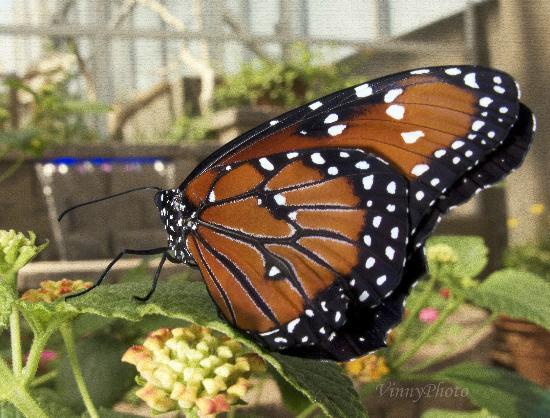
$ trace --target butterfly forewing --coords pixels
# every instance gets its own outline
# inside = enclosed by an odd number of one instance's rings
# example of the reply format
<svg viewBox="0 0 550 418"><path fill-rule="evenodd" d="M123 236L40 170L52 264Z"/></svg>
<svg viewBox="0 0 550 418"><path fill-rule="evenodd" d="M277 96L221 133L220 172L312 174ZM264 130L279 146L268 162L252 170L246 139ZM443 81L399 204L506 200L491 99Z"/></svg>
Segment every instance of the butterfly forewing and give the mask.
<svg viewBox="0 0 550 418"><path fill-rule="evenodd" d="M531 112L519 103L517 86L509 75L495 70L471 66L426 68L393 75L331 94L258 126L225 146L201 163L180 187L185 199L197 212L197 226L187 236L187 246L201 270L211 294L226 319L271 348L303 356L348 359L384 345L387 331L401 318L403 302L412 284L423 274L425 265L421 247L441 215L507 174L520 164L531 142L533 123Z"/></svg>

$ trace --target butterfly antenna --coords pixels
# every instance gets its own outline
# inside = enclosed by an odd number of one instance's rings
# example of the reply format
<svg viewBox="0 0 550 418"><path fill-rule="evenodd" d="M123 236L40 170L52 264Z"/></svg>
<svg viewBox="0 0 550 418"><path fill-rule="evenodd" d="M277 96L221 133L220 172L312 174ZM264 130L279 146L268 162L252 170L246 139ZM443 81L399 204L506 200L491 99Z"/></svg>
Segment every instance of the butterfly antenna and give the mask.
<svg viewBox="0 0 550 418"><path fill-rule="evenodd" d="M110 199L127 194L138 191L143 190L154 190L161 191L162 189L158 187L154 186L146 186L144 187L140 187L132 189L105 197L86 202L73 206L65 210L59 215L58 219L59 223L65 215L75 209L85 206L93 204Z"/></svg>

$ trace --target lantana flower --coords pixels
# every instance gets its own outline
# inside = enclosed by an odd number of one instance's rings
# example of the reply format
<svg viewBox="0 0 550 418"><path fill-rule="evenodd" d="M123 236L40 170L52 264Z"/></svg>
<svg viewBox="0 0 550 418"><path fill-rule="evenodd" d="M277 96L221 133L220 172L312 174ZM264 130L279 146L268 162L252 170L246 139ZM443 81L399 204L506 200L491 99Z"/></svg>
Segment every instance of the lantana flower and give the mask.
<svg viewBox="0 0 550 418"><path fill-rule="evenodd" d="M379 356L375 354L368 354L368 355L355 359L344 364L344 367L348 375L362 383L368 383L380 380L383 376L388 375L390 371L383 356Z"/></svg>
<svg viewBox="0 0 550 418"><path fill-rule="evenodd" d="M89 288L93 285L92 282L77 280L62 279L57 281L47 280L40 282L40 288L27 290L21 297L22 300L29 302L46 302L51 303L71 293L81 291Z"/></svg>
<svg viewBox="0 0 550 418"><path fill-rule="evenodd" d="M437 309L430 307L425 307L420 310L418 317L421 322L429 324L437 320L439 313Z"/></svg>
<svg viewBox="0 0 550 418"><path fill-rule="evenodd" d="M11 230L0 230L0 275L4 275L17 272L47 246L47 242L40 245L36 245L36 235L30 230L27 237L22 233Z"/></svg>
<svg viewBox="0 0 550 418"><path fill-rule="evenodd" d="M155 331L148 336L142 345L136 345L128 349L122 357L122 361L135 365L140 375L135 379L141 387L135 394L143 400L156 412L165 412L179 409L190 415L210 416L229 411L232 406L240 403L251 386L249 378L251 373L265 371L265 365L262 359L254 354L246 354L242 345L236 340L213 335L209 329L193 325L189 327L170 329L165 328Z"/></svg>

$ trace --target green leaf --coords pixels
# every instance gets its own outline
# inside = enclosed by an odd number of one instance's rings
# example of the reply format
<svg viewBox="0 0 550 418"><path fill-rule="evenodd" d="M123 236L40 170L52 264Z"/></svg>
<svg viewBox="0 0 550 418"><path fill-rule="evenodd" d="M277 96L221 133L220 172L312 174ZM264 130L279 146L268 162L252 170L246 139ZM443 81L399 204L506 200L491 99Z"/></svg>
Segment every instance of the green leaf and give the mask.
<svg viewBox="0 0 550 418"><path fill-rule="evenodd" d="M494 414L490 414L487 410L471 411L457 411L438 409L430 409L422 414L421 418L497 418Z"/></svg>
<svg viewBox="0 0 550 418"><path fill-rule="evenodd" d="M173 280L166 283L160 283L154 295L148 303L141 303L133 300L132 296L147 294L149 283L136 282L102 286L81 297L72 299L67 303L61 303L43 307L66 313L89 313L109 317L116 317L138 322L144 316L156 314L172 318L177 318L216 330L240 341L258 354L272 366L295 388L302 393L312 402L319 403L320 408L329 416L346 418L365 417L366 413L351 382L343 373L339 365L333 362L301 359L268 352L249 340L226 323L218 318L215 306L207 292L204 283Z"/></svg>
<svg viewBox="0 0 550 418"><path fill-rule="evenodd" d="M78 415L74 411L67 406L62 398L52 390L47 388L40 388L32 391L31 393L33 397L48 416L58 418L74 418ZM0 418L25 418L25 416L13 405L7 402L0 402Z"/></svg>
<svg viewBox="0 0 550 418"><path fill-rule="evenodd" d="M489 309L494 312L505 314L513 318L528 320L550 330L550 284L535 274L519 270L505 269L492 274L478 286L469 290L467 297L477 305Z"/></svg>
<svg viewBox="0 0 550 418"><path fill-rule="evenodd" d="M121 358L127 347L112 337L103 336L93 338L81 339L76 346L77 354L84 378L94 404L97 406L110 407L116 402L120 400L130 387L134 385L133 378L135 374L135 369L126 363L121 362ZM85 408L69 363L65 356L60 363L57 377L55 381L56 392L65 400L66 404L79 411L83 411Z"/></svg>
<svg viewBox="0 0 550 418"><path fill-rule="evenodd" d="M475 277L480 274L487 264L488 258L487 259L488 250L481 237L473 236L446 236L443 235L430 238L427 243L427 247L439 244L444 244L450 246L456 253L458 259L451 272L458 277ZM432 270L435 267L431 265L429 266Z"/></svg>
<svg viewBox="0 0 550 418"><path fill-rule="evenodd" d="M445 380L468 390L468 396L473 403L482 408L488 409L491 413L496 414L503 418L541 417L550 415L550 394L538 386L522 378L515 373L506 370L474 363L466 362L442 370L430 375L430 378Z"/></svg>
<svg viewBox="0 0 550 418"><path fill-rule="evenodd" d="M276 382L282 397L283 403L292 413L297 415L311 405L311 403L307 397L303 395L303 393L297 390L285 380L282 376L277 373L273 373Z"/></svg>
<svg viewBox="0 0 550 418"><path fill-rule="evenodd" d="M25 417L16 407L9 403L4 401L5 402L0 402L0 418L25 418Z"/></svg>

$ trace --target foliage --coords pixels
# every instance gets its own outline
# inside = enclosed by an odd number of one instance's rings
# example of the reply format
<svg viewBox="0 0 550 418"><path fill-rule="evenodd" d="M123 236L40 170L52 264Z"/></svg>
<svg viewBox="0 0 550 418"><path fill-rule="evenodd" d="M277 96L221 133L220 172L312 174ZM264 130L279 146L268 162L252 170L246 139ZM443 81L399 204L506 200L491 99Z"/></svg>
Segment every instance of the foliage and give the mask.
<svg viewBox="0 0 550 418"><path fill-rule="evenodd" d="M547 239L536 245L535 244L513 247L509 248L506 252L504 261L506 266L531 272L544 278L550 284L550 239Z"/></svg>
<svg viewBox="0 0 550 418"><path fill-rule="evenodd" d="M262 105L281 106L286 108L294 107L314 99L320 96L352 85L349 74L342 68L337 69L334 65L321 66L316 64L314 54L302 45L297 44L292 49L289 60L276 62L264 59L259 59L243 65L237 74L226 76L215 92L215 103L218 108L224 108L234 106L247 106Z"/></svg>
<svg viewBox="0 0 550 418"><path fill-rule="evenodd" d="M89 127L89 117L95 114L107 112L108 107L100 103L82 99L71 92L70 85L72 79L68 74L59 79L46 81L38 87L32 87L29 82L12 77L4 79L3 84L4 88L14 90L19 96L26 95L31 102L27 106L28 110L20 122L20 126L8 128L8 121L12 116L13 111L5 100L0 100L0 156L11 152L17 156L15 163L3 173L0 173L0 182L13 175L26 157L38 157L50 146L66 144L76 142L87 142L100 139L97 131Z"/></svg>
<svg viewBox="0 0 550 418"><path fill-rule="evenodd" d="M20 362L21 342L12 337L12 371L3 359L0 363L0 409L16 417L16 408L27 416L48 417L56 407L55 396L64 398L63 410L77 417L85 407L85 417L121 416L107 409L116 401L123 398L133 384L129 376L133 373L120 363L121 353L149 331L156 329L142 344L128 350L125 356L149 382L139 394L155 405L154 395L173 373L147 372L147 365L137 361L142 347L163 357L167 352L162 343L172 350L168 364L179 356L195 356L209 345L210 337L192 344L162 339L167 327L174 327L171 332L186 333L182 325L192 323L224 335L240 343L239 353L255 353L267 363L271 374L275 374L285 402L294 413L307 417L318 407L329 417L365 417L366 413L345 371L354 377L365 393L379 383L392 380L449 382L462 389L481 410L471 413L436 410L426 412L426 417L481 417L490 414L505 417L548 416L550 409L550 397L542 389L511 372L474 363L461 363L442 368L439 363L461 348L463 342L481 330L500 313L529 320L548 328L550 291L547 283L535 274L509 269L494 272L482 283L476 278L487 265L487 248L477 237L437 237L429 240L427 252L430 274L413 292L407 305L405 321L388 336L389 348L347 364L345 369L334 363L290 357L265 351L220 319L203 283L189 281L180 277L160 283L156 292L147 304L137 302L130 296L146 294L150 285L140 268L118 284L102 286L81 297L66 301L61 297L71 285L82 289L83 283L63 281L58 287L50 283L45 287L56 297L21 299L15 290L15 264L6 267L11 276L2 275L0 290L11 297L1 298L0 313L9 320L11 336L20 335L14 313L23 315L34 336L25 367L16 367ZM241 379L233 379L229 385L221 378L202 379L213 395L199 399L195 413L227 410L233 402L221 402L225 385L237 399L249 388L248 374ZM447 318L466 303L476 304L492 311L487 321L474 331L449 326ZM423 345L446 340L450 334L461 335L460 341L450 344L447 351L420 364L411 360ZM46 345L64 353L54 369L37 376L39 360ZM236 360L214 372L225 376L239 364L244 367L244 361ZM188 389L171 381L177 394L185 404ZM24 251L22 244L10 259L15 263ZM48 393L48 387L57 389L48 396L39 395L35 386L40 386L41 393ZM190 369L211 365L212 358L205 363L198 362ZM74 344L73 328L79 340ZM57 330L63 338L55 340Z"/></svg>
<svg viewBox="0 0 550 418"><path fill-rule="evenodd" d="M186 141L196 141L204 139L214 139L213 131L211 128L211 115L197 116L190 116L185 114L177 118L169 134L169 138L177 142L185 140Z"/></svg>

